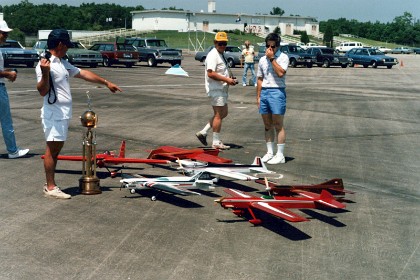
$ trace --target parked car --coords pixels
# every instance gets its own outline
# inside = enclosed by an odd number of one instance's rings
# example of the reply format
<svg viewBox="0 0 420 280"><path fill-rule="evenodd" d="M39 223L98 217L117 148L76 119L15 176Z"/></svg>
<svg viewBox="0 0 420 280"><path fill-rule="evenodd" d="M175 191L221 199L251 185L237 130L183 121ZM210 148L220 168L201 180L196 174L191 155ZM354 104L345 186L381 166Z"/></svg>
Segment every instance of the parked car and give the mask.
<svg viewBox="0 0 420 280"><path fill-rule="evenodd" d="M86 49L86 47L82 44L80 42L72 41L73 47L68 49L65 57L64 58L68 60L71 64L77 65L81 65L93 67L97 67L98 64L102 62L102 56L100 52ZM42 53L47 49L47 40L38 40L33 47L33 48L38 51L38 55Z"/></svg>
<svg viewBox="0 0 420 280"><path fill-rule="evenodd" d="M383 46L379 46L377 47L373 47L376 49L384 53L385 54L389 53L390 51L391 53L391 49Z"/></svg>
<svg viewBox="0 0 420 280"><path fill-rule="evenodd" d="M137 50L131 45L122 43L114 42L98 42L93 45L90 49L91 50L100 52L102 56L102 61L104 66L110 67L114 64L122 64L128 67L132 67L139 59L139 54Z"/></svg>
<svg viewBox="0 0 420 280"><path fill-rule="evenodd" d="M286 45L280 46L280 51L288 55L289 59L289 63L291 67L295 67L299 65L303 65L307 67L307 68L311 68L312 66L315 62L315 58L311 55L308 54L302 47L295 45L287 44L289 45Z"/></svg>
<svg viewBox="0 0 420 280"><path fill-rule="evenodd" d="M0 45L1 51L4 61L4 65L7 66L11 64L23 64L29 67L34 67L35 63L39 61L39 55L35 50L31 49L25 49L18 41L12 40L8 40L2 45Z"/></svg>
<svg viewBox="0 0 420 280"><path fill-rule="evenodd" d="M237 65L241 65L242 51L240 48L236 46L232 46L228 45L225 50L224 56L227 62L227 63L230 68L234 68ZM197 52L195 56L195 60L199 61L204 63L208 53L215 47L211 46L206 49L207 50Z"/></svg>
<svg viewBox="0 0 420 280"><path fill-rule="evenodd" d="M149 66L154 67L158 64L169 63L173 66L177 64L180 65L183 58L181 49L169 48L164 39L150 38L126 38L124 43L128 44L133 45L139 53L139 62L143 61L147 62Z"/></svg>
<svg viewBox="0 0 420 280"><path fill-rule="evenodd" d="M306 50L306 52L311 55L315 58L315 64L319 67L325 67L327 68L331 66L342 66L340 67L345 68L348 66L352 59L343 55L341 55L332 48L326 47L311 47Z"/></svg>
<svg viewBox="0 0 420 280"><path fill-rule="evenodd" d="M258 63L261 57L263 57L265 54L266 49L265 44L265 43L263 44L258 46L258 51L257 53L254 57L254 62Z"/></svg>
<svg viewBox="0 0 420 280"><path fill-rule="evenodd" d="M413 52L416 54L420 54L420 48L413 48Z"/></svg>
<svg viewBox="0 0 420 280"><path fill-rule="evenodd" d="M364 69L371 65L373 68L377 68L379 66L385 66L390 70L394 65L398 64L398 60L393 57L387 56L383 53L375 49L371 48L370 49L366 48L354 48L346 53L346 56L352 59L350 63L350 68L357 64L363 65Z"/></svg>
<svg viewBox="0 0 420 280"><path fill-rule="evenodd" d="M413 53L413 50L409 48L405 47L397 47L393 49L390 52L393 54L409 54Z"/></svg>
<svg viewBox="0 0 420 280"><path fill-rule="evenodd" d="M363 44L359 42L342 42L344 43L340 43L340 45L336 47L336 49L338 52L342 52L344 53L354 48L363 48Z"/></svg>

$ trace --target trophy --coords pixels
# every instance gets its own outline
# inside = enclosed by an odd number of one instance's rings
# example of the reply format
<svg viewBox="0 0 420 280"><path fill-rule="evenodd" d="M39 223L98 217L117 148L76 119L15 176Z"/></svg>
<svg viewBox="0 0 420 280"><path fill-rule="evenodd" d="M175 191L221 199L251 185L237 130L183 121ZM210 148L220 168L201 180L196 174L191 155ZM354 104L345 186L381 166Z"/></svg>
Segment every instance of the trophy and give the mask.
<svg viewBox="0 0 420 280"><path fill-rule="evenodd" d="M87 128L86 134L84 134L83 139L83 145L82 168L82 176L79 180L79 188L81 193L88 195L99 194L102 192L100 188L100 181L96 174L96 133L92 130L97 126L98 118L95 113L91 109L91 100L89 95L89 91L86 92L88 99L88 110L83 113L80 117L81 122L83 126Z"/></svg>

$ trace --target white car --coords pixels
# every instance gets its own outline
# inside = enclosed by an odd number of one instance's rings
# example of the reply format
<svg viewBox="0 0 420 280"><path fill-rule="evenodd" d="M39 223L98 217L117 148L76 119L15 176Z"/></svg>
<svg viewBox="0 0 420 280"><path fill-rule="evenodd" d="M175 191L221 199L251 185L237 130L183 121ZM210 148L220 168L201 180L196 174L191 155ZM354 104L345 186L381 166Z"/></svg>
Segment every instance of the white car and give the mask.
<svg viewBox="0 0 420 280"><path fill-rule="evenodd" d="M376 47L376 49L386 54L387 53L391 52L391 49L383 46L380 46Z"/></svg>

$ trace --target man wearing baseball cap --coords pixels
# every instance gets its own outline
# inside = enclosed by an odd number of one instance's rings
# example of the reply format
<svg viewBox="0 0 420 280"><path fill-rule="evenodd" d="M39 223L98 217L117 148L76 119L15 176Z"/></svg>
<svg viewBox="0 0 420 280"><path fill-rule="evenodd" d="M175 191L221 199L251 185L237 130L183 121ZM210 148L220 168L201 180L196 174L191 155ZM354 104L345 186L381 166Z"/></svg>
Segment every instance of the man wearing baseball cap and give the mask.
<svg viewBox="0 0 420 280"><path fill-rule="evenodd" d="M16 144L15 136L12 119L8 94L5 85L5 79L14 82L17 77L17 71L10 69L4 69L4 62L2 54L0 48L0 119L4 141L5 142L8 154L8 158L18 158L26 155L29 151L29 149L23 149L19 148ZM5 20L0 21L0 45L4 44L8 37L8 33L13 30L9 28Z"/></svg>
<svg viewBox="0 0 420 280"><path fill-rule="evenodd" d="M46 143L46 149L44 157L44 166L47 182L44 186L43 191L45 196L54 198L69 199L71 195L62 192L55 182L55 170L59 154L67 138L69 124L72 116L72 97L69 80L70 77L80 78L89 82L105 85L113 93L122 91L118 86L111 82L86 69L81 69L74 66L64 59L68 49L72 45L68 31L64 29L53 29L48 36L47 46L49 50L40 60L36 68L37 82L37 88L40 94L43 98L43 106L41 110L41 117Z"/></svg>
<svg viewBox="0 0 420 280"><path fill-rule="evenodd" d="M222 121L228 114L228 105L227 105L229 85L237 85L237 80L232 75L232 74L223 55L227 46L228 38L226 32L217 32L214 41L214 47L208 54L205 61L205 86L207 94L210 99L214 114L204 128L200 131L196 133L196 136L203 145L207 146L207 133L212 127L213 133L213 138L212 147L218 149L228 149L231 147L222 143L220 137L220 133L222 125Z"/></svg>

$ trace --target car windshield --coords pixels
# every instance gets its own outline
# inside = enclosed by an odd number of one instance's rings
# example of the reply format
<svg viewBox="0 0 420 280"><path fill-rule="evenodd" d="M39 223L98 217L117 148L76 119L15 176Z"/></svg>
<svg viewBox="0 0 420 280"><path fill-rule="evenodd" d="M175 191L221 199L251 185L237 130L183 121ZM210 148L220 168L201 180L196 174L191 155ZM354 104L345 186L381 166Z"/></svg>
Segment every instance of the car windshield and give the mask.
<svg viewBox="0 0 420 280"><path fill-rule="evenodd" d="M85 49L83 45L81 43L77 42L71 42L73 43L73 47L71 48L80 49Z"/></svg>
<svg viewBox="0 0 420 280"><path fill-rule="evenodd" d="M380 51L375 49L371 49L370 52L371 55L384 55L384 53Z"/></svg>
<svg viewBox="0 0 420 280"><path fill-rule="evenodd" d="M135 51L135 49L132 45L124 44L117 44L117 49L120 50Z"/></svg>
<svg viewBox="0 0 420 280"><path fill-rule="evenodd" d="M17 48L21 49L23 48L17 41L15 42L6 42L2 45L0 45L1 48Z"/></svg>
<svg viewBox="0 0 420 280"><path fill-rule="evenodd" d="M167 47L166 42L163 40L148 40L148 44L149 46L160 47Z"/></svg>
<svg viewBox="0 0 420 280"><path fill-rule="evenodd" d="M226 47L226 51L233 52L241 52L241 49L238 47L228 47L227 49Z"/></svg>

